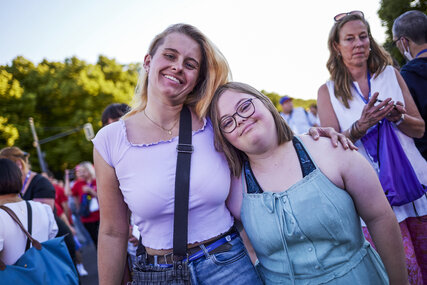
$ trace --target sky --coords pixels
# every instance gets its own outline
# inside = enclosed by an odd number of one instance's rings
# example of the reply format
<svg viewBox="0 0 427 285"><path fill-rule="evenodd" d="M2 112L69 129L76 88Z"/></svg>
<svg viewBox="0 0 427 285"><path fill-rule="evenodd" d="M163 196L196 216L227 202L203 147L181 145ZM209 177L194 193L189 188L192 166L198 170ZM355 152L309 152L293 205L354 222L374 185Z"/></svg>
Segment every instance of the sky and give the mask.
<svg viewBox="0 0 427 285"><path fill-rule="evenodd" d="M75 56L89 63L96 63L98 56L102 54L123 64L142 62L152 38L170 25L176 23L186 23L194 25L210 38L226 57L232 70L233 80L247 83L258 89L298 98L313 99L317 98L317 89L330 77L325 65L329 55L327 47L327 39L335 14L356 10L361 10L370 24L373 37L378 43L383 44L386 36L377 13L380 6L380 0L312 0L298 1L276 0L126 0L119 1L107 0L45 0L41 1L23 0L0 0L0 65L9 65L16 56L21 55L37 64L44 59L51 61L62 61L66 58Z"/></svg>

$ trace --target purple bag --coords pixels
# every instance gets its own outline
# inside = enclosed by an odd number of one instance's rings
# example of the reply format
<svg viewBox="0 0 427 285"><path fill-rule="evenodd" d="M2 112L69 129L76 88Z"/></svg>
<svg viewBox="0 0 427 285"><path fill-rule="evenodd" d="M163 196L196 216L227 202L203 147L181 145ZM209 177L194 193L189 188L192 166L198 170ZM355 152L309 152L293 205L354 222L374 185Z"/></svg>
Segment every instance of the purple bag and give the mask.
<svg viewBox="0 0 427 285"><path fill-rule="evenodd" d="M389 202L392 206L398 206L409 203L418 199L427 191L426 187L420 183L416 175L410 162L406 156L395 132L392 123L385 119L383 119L368 133L364 136L361 140L367 152L371 157L374 162L378 162L379 168L379 178L385 194Z"/></svg>

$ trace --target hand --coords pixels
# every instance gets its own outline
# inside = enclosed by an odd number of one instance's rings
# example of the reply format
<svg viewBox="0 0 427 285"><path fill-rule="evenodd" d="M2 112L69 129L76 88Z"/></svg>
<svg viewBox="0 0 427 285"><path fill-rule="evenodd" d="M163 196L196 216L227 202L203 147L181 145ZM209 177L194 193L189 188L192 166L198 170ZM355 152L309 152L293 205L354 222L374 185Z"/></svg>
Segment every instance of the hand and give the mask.
<svg viewBox="0 0 427 285"><path fill-rule="evenodd" d="M134 245L134 246L138 246L139 242L139 240L132 234L133 232L133 225L131 225L130 224L129 229L128 241Z"/></svg>
<svg viewBox="0 0 427 285"><path fill-rule="evenodd" d="M358 121L358 126L360 130L364 133L371 127L376 124L385 117L393 110L394 106L394 102L389 98L382 101L376 105L379 93L375 92L372 96L368 103L364 107L360 118Z"/></svg>
<svg viewBox="0 0 427 285"><path fill-rule="evenodd" d="M396 122L401 118L402 114L406 114L407 113L405 108L402 102L398 101L397 101L395 106L392 110L392 111L387 114L386 119L391 122Z"/></svg>
<svg viewBox="0 0 427 285"><path fill-rule="evenodd" d="M92 194L93 192L92 188L86 185L85 184L82 188L83 192L88 194Z"/></svg>
<svg viewBox="0 0 427 285"><path fill-rule="evenodd" d="M136 237L132 235L128 240L133 246L138 246L139 242L139 241Z"/></svg>
<svg viewBox="0 0 427 285"><path fill-rule="evenodd" d="M338 147L338 141L341 143L344 149L358 150L358 148L343 134L339 133L334 129L331 127L311 127L308 133L314 140L318 140L319 136L330 138L332 143L334 147Z"/></svg>
<svg viewBox="0 0 427 285"><path fill-rule="evenodd" d="M69 228L73 236L77 235L76 234L76 231L74 227L70 225Z"/></svg>

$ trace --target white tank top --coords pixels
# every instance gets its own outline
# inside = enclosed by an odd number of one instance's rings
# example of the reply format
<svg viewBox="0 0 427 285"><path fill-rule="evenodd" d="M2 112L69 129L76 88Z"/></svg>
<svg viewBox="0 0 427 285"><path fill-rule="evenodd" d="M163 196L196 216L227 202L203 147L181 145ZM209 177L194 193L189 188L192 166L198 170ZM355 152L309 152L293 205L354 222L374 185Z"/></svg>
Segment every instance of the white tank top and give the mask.
<svg viewBox="0 0 427 285"><path fill-rule="evenodd" d="M362 94L357 82L354 82L354 87L351 88L352 95L352 99L349 103L350 108L348 109L335 97L333 81L327 81L326 84L329 92L330 100L338 120L341 132L348 129L355 121L359 119L362 113L365 103L354 88L358 88L358 91ZM405 103L402 92L397 79L393 66L387 66L385 70L377 77L373 76L370 81L371 87L371 94L379 92L378 99L383 100L390 98L394 101L399 101ZM413 139L409 137L396 128L394 128L404 151L412 165L419 180L422 184L427 185L427 163L421 155L415 145ZM403 221L408 217L415 217L416 215L412 203L400 206L393 206L393 209L399 222ZM419 216L427 215L427 198L424 196L414 202ZM376 163L372 162L365 150L360 140L355 143L360 153L365 157L378 172L378 167Z"/></svg>

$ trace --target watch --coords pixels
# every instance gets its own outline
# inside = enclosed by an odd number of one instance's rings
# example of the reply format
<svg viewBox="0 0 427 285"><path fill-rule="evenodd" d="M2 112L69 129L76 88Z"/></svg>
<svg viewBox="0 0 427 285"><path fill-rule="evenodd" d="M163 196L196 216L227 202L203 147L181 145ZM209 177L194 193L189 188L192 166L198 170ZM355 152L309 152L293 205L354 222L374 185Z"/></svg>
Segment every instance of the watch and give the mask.
<svg viewBox="0 0 427 285"><path fill-rule="evenodd" d="M403 113L400 118L396 121L393 123L397 126L399 126L404 120L405 116Z"/></svg>

